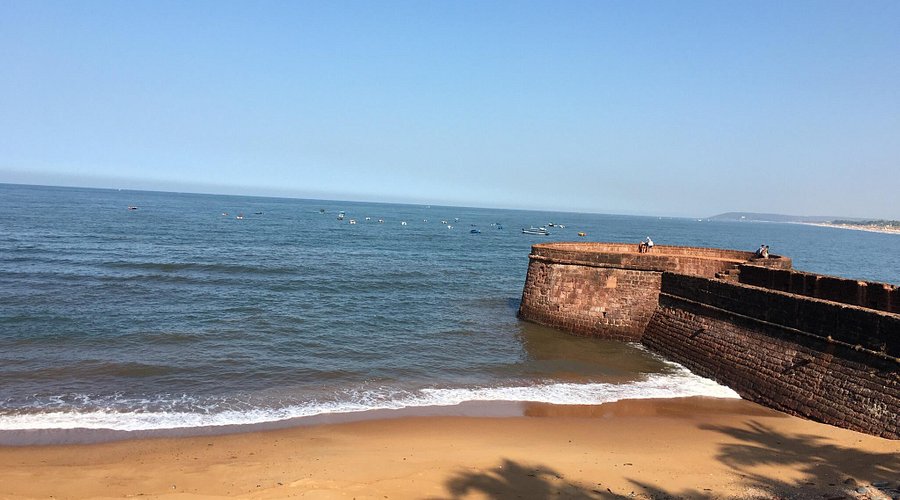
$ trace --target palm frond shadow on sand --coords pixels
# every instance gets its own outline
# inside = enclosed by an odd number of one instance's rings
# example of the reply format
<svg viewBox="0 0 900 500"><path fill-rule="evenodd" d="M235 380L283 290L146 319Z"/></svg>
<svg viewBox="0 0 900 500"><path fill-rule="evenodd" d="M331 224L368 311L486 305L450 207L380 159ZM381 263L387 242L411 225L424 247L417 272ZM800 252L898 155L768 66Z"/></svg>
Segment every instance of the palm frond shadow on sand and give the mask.
<svg viewBox="0 0 900 500"><path fill-rule="evenodd" d="M453 499L464 498L472 494L494 499L536 499L563 498L576 500L591 499L622 498L607 492L592 490L580 485L566 481L560 473L545 465L528 465L504 458L500 465L490 470L458 473L446 481L446 487Z"/></svg>
<svg viewBox="0 0 900 500"><path fill-rule="evenodd" d="M891 496L900 478L900 453L872 453L833 444L822 436L799 434L793 435L777 431L752 420L744 427L716 426L707 425L700 428L731 437L740 442L722 444L714 458L744 478L736 488L738 498L841 498L847 495L853 499L858 482L848 476L847 469L859 471L860 484L887 482L888 486L879 491L869 486L870 493ZM489 470L460 472L449 478L444 484L452 500L475 496L496 499L624 499L628 498L671 499L683 498L700 499L726 498L722 492L712 492L699 487L674 491L644 479L626 478L634 485L634 492L616 492L600 486L604 478L598 476L593 486L567 480L560 472L545 464L529 464L503 459L499 465ZM804 478L795 482L778 479L753 471L754 467L763 465L789 468L800 472Z"/></svg>

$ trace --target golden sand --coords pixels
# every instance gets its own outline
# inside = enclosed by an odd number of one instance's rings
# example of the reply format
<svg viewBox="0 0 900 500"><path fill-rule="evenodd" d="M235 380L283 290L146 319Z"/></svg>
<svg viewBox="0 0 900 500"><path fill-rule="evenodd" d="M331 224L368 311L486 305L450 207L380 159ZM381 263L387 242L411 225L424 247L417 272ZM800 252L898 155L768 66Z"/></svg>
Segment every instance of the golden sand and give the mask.
<svg viewBox="0 0 900 500"><path fill-rule="evenodd" d="M404 417L215 436L131 440L88 445L0 447L0 498L112 498L135 497L212 498L217 497L383 499L428 498L663 498L667 497L718 498L770 497L774 492L789 492L804 498L829 498L865 488L868 496L893 487L900 481L900 443L790 417L745 401L692 398L672 400L641 400L582 407L529 404L521 417Z"/></svg>

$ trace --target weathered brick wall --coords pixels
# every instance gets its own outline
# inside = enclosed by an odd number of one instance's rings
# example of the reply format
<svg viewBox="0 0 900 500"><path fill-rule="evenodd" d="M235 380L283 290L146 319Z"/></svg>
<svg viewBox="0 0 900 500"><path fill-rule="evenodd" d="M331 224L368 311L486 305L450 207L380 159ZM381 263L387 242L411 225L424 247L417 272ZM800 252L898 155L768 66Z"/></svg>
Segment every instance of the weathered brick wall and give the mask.
<svg viewBox="0 0 900 500"><path fill-rule="evenodd" d="M533 246L518 317L532 322L563 329L574 333L612 339L635 341L639 340L656 307L661 273L667 271L710 277L731 269L753 257L753 253L711 248L684 247L657 245L650 253L638 253L637 245L624 243L546 243ZM792 260L776 256L765 261L776 267L790 267Z"/></svg>
<svg viewBox="0 0 900 500"><path fill-rule="evenodd" d="M564 264L532 258L529 265L519 315L523 319L579 334L626 341L638 341L656 307L661 273L649 271Z"/></svg>
<svg viewBox="0 0 900 500"><path fill-rule="evenodd" d="M865 307L889 312L900 313L900 287L882 283L861 281L821 275L785 269L774 269L752 265L741 265L739 279L742 283L812 297Z"/></svg>
<svg viewBox="0 0 900 500"><path fill-rule="evenodd" d="M579 243L546 243L533 247L520 310L521 318L585 335L642 342L650 348L698 373L728 385L746 398L786 412L843 427L900 440L900 315L896 314L900 297L899 287L792 271L790 258L755 259L750 252L684 247L657 246L650 254L637 254L635 244ZM709 278L738 267L740 284Z"/></svg>
<svg viewBox="0 0 900 500"><path fill-rule="evenodd" d="M646 329L642 342L652 350L684 365L695 372L729 386L745 398L786 412L831 424L893 439L900 439L900 315L882 312L728 282L667 273L662 276L659 304Z"/></svg>
<svg viewBox="0 0 900 500"><path fill-rule="evenodd" d="M619 340L638 341L656 307L661 273L667 271L708 276L731 269L753 256L750 252L687 247L657 246L649 253L637 253L637 245L610 243L553 243L533 245L519 315L523 319L579 334ZM790 265L790 259L773 259L773 265Z"/></svg>

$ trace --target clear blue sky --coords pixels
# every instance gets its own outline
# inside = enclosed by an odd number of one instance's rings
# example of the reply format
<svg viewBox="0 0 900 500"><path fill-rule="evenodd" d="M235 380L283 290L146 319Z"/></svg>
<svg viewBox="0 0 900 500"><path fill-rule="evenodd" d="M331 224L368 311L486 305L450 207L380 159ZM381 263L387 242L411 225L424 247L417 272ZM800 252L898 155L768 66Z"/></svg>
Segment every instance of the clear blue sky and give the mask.
<svg viewBox="0 0 900 500"><path fill-rule="evenodd" d="M93 186L597 212L701 216L732 210L900 218L900 1L664 1L372 1L262 2L0 1L0 182Z"/></svg>

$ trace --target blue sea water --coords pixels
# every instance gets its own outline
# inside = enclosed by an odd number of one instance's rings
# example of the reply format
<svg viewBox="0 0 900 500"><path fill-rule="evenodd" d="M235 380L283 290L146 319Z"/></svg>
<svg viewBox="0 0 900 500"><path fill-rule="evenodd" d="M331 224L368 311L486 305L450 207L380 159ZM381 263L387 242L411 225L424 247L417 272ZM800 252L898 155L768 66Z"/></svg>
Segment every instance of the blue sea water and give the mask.
<svg viewBox="0 0 900 500"><path fill-rule="evenodd" d="M517 320L516 312L526 273L530 246L536 242L577 240L580 231L591 241L638 241L650 234L656 243L753 250L765 242L775 253L790 256L799 270L894 283L900 282L900 236L791 224L713 222L705 220L411 205L9 185L0 184L0 403L0 431L85 428L139 431L269 422L298 417L374 409L450 405L468 401L535 401L564 404L594 404L617 399L701 395L735 398L733 392L633 345L580 338ZM550 223L566 224L548 236L522 235L519 228Z"/></svg>

